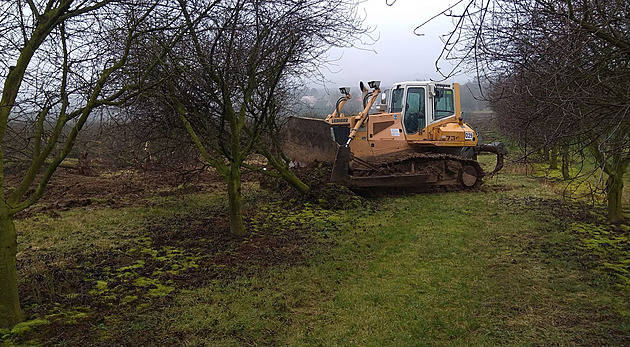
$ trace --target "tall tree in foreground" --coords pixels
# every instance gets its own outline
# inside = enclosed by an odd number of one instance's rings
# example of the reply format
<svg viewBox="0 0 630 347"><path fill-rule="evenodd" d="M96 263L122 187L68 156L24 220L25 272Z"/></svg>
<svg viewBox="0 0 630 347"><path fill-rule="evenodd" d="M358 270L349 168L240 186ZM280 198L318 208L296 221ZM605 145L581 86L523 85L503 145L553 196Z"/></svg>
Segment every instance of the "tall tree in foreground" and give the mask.
<svg viewBox="0 0 630 347"><path fill-rule="evenodd" d="M217 170L227 184L230 225L231 233L244 236L245 230L241 208L241 169L246 166L245 158L254 153L264 154L278 174L302 191L309 189L288 170L287 162L276 155L268 140L275 136L284 97L291 92L291 88L316 71L325 51L332 46L349 46L361 32L361 22L356 13L356 2L352 0L327 1L321 0L229 0L203 1L179 0L188 31L187 36L163 61L160 76L169 75L169 82L156 89L153 94L144 98L141 107L154 106L155 113L178 118L206 162Z"/></svg>
<svg viewBox="0 0 630 347"><path fill-rule="evenodd" d="M33 205L42 195L46 186L56 169L72 149L78 134L95 110L122 103L136 87L132 84L121 84L118 78L127 65L131 47L136 44L148 24L157 24L149 16L160 6L158 1L142 0L126 2L111 0L89 1L52 0L48 1L5 1L0 4L0 81L3 87L0 105L0 328L10 327L24 318L19 302L16 266L17 235L13 219L15 214ZM140 82L142 75L136 75L136 81Z"/></svg>
<svg viewBox="0 0 630 347"><path fill-rule="evenodd" d="M570 155L569 148L584 161L593 157L604 181L603 185L607 198L608 220L614 223L623 219L622 200L623 178L630 162L630 8L630 2L615 0L518 0L514 1L494 0L471 0L461 2L461 12L451 14L457 26L446 38L443 55L469 64L481 79L492 82L491 101L503 124L503 129L528 147L530 151L537 151L542 147L560 147L566 160Z"/></svg>

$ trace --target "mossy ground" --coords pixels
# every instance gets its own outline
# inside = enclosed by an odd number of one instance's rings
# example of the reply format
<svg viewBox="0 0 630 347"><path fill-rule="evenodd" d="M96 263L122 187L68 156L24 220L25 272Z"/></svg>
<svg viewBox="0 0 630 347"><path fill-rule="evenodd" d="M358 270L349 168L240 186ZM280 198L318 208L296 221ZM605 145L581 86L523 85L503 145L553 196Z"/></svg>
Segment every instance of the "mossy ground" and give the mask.
<svg viewBox="0 0 630 347"><path fill-rule="evenodd" d="M255 181L243 185L248 234L245 238L230 237L224 193L194 189L185 194L144 194L139 203L113 208L105 203L52 212L48 209L23 218L18 223L20 250L18 254L22 303L29 318L28 329L1 332L0 341L7 345L177 345L200 346L269 345L349 345L398 346L417 345L630 345L628 225L608 226L601 219L601 205L563 199L547 183L519 174L519 167L509 167L504 174L488 180L478 191L399 196L367 200L333 193L334 187L326 186L320 198L302 200L259 189Z"/></svg>

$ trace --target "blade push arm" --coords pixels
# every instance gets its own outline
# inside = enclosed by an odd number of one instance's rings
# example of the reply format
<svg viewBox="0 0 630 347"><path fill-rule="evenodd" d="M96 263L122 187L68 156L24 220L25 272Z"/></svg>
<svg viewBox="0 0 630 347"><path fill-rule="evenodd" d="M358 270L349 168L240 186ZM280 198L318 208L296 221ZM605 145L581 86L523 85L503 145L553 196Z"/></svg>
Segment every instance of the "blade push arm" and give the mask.
<svg viewBox="0 0 630 347"><path fill-rule="evenodd" d="M368 118L369 112L370 109L376 100L381 91L379 87L376 87L371 93L371 95L363 110L357 115L355 119L357 119L356 123L350 131L347 142L346 141L346 146L348 146L352 140L356 137L356 134L358 130ZM365 90L364 92L366 97L370 94Z"/></svg>

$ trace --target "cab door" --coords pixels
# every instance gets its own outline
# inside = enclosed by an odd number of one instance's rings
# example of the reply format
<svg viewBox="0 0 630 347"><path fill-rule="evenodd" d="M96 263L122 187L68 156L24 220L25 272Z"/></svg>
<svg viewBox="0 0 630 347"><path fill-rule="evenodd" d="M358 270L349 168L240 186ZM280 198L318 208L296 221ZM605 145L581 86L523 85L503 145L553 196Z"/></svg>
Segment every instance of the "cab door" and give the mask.
<svg viewBox="0 0 630 347"><path fill-rule="evenodd" d="M426 116L426 91L424 87L408 87L405 98L405 105L403 111L403 123L405 134L408 135L416 134L420 132L425 128L427 123Z"/></svg>

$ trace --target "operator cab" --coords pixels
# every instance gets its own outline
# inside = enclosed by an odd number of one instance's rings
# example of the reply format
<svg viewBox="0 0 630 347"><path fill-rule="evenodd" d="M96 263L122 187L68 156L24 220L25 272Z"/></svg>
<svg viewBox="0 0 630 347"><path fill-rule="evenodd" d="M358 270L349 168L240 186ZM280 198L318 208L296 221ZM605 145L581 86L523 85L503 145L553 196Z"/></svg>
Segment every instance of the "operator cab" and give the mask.
<svg viewBox="0 0 630 347"><path fill-rule="evenodd" d="M397 113L401 115L405 135L420 134L427 125L445 118L456 114L455 99L455 89L453 84L443 84L432 82L415 82L403 82L395 84L392 88L384 93L384 99L388 113Z"/></svg>

